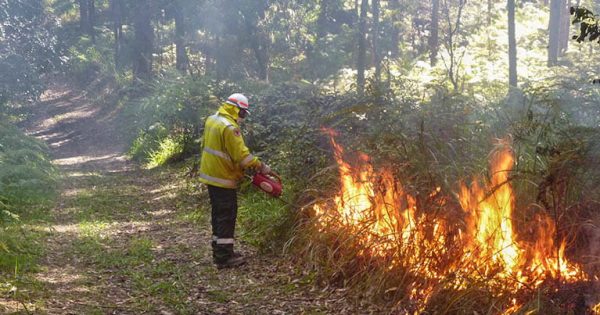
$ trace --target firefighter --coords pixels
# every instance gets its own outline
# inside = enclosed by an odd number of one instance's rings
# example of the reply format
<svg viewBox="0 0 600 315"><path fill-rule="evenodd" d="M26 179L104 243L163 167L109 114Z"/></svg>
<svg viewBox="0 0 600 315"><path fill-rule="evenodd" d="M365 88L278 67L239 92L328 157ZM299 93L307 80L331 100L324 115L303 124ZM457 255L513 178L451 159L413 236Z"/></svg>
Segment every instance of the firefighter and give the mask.
<svg viewBox="0 0 600 315"><path fill-rule="evenodd" d="M203 148L199 175L200 181L207 185L211 206L212 241L213 261L218 269L235 267L245 264L244 258L234 252L234 235L237 212L237 194L238 182L243 178L244 170L251 169L266 174L271 174L271 168L250 153L244 142L239 126L249 113L248 99L242 94L236 93L230 96L220 107L217 113L207 118L205 123L203 139Z"/></svg>

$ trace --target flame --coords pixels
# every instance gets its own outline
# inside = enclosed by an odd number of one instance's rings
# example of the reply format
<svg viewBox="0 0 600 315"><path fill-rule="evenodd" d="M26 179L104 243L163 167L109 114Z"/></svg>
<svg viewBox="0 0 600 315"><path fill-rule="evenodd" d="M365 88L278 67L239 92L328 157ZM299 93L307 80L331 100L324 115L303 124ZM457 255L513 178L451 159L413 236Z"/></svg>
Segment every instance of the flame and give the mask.
<svg viewBox="0 0 600 315"><path fill-rule="evenodd" d="M475 178L470 186L463 183L459 186L458 200L465 219L463 226L443 215L435 209L417 209L417 198L406 190L389 169L375 172L368 156L362 153L355 155L359 165L353 167L344 158L344 149L335 140L335 131L324 130L329 136L339 170L341 187L340 193L330 201L316 204L313 208L317 217L316 223L321 231L343 229L349 232L359 245L358 256L383 258L390 269L400 265L425 281L411 284L408 292L411 299L425 302L430 298L435 286L441 283L447 288L462 289L468 287L468 278L490 279L490 283L512 284L513 293L524 287L535 288L548 279L559 279L573 281L586 279L580 267L568 261L565 255L566 241L555 242L556 228L553 220L544 213L535 215L536 232L530 243L520 239L515 228L513 216L515 201L509 177L515 162L509 140L501 140L490 156L491 177L488 182ZM441 193L441 188L437 187L428 196L429 204L442 209L447 200ZM517 300L506 306L517 309Z"/></svg>
<svg viewBox="0 0 600 315"><path fill-rule="evenodd" d="M595 305L592 309L593 314L600 314L600 303L599 303Z"/></svg>

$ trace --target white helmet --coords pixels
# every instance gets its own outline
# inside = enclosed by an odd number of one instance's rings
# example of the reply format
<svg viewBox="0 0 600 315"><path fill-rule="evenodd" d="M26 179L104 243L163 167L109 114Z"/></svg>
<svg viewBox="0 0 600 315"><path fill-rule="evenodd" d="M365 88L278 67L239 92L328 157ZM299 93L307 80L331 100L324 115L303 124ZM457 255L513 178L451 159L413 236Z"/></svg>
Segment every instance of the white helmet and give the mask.
<svg viewBox="0 0 600 315"><path fill-rule="evenodd" d="M240 93L235 93L231 95L227 99L226 103L233 105L241 109L248 111L249 107L248 101L247 97Z"/></svg>

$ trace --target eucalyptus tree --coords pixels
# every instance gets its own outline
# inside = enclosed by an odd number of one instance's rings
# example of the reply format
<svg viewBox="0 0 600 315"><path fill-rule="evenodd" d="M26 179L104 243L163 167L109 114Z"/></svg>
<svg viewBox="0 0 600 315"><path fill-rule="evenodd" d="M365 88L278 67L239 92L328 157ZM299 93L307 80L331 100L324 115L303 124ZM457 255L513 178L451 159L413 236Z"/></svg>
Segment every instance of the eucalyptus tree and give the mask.
<svg viewBox="0 0 600 315"><path fill-rule="evenodd" d="M392 59L398 57L399 53L400 32L401 32L399 24L401 24L402 15L401 13L402 9L401 5L400 0L389 0L388 10L390 13L390 29L388 33L389 35L389 42L390 47L389 54Z"/></svg>
<svg viewBox="0 0 600 315"><path fill-rule="evenodd" d="M547 59L548 66L555 66L558 62L558 58L563 52L565 44L561 44L562 40L565 36L563 22L567 13L567 4L566 0L550 0L550 16L548 29L549 33L548 52L548 61Z"/></svg>
<svg viewBox="0 0 600 315"><path fill-rule="evenodd" d="M87 35L91 38L92 42L95 42L95 29L94 31L96 20L96 15L95 0L78 0L79 5L80 21L80 28L82 33Z"/></svg>
<svg viewBox="0 0 600 315"><path fill-rule="evenodd" d="M379 85L381 81L381 60L379 43L380 33L380 0L372 0L373 27L372 36L372 40L373 58L375 65L375 72L374 79L376 84Z"/></svg>
<svg viewBox="0 0 600 315"><path fill-rule="evenodd" d="M156 11L157 3L153 1L133 0L131 2L132 23L134 28L134 34L132 64L133 73L135 77L143 79L152 75L153 63L154 34L154 30L152 26L152 18Z"/></svg>
<svg viewBox="0 0 600 315"><path fill-rule="evenodd" d="M461 69L464 56L466 52L465 47L466 43L463 16L467 2L466 0L441 0L442 10L442 16L445 22L444 28L445 30L443 43L448 56L442 59L447 72L447 76L450 81L455 92L459 92L463 86Z"/></svg>
<svg viewBox="0 0 600 315"><path fill-rule="evenodd" d="M509 69L509 87L517 87L517 57L515 23L515 0L507 0L508 20L508 41L509 45L508 49Z"/></svg>
<svg viewBox="0 0 600 315"><path fill-rule="evenodd" d="M433 67L437 62L437 57L439 46L439 0L431 0L431 14L430 35L428 41L429 45L430 55L430 63Z"/></svg>
<svg viewBox="0 0 600 315"><path fill-rule="evenodd" d="M360 94L364 93L365 83L366 60L367 40L366 38L367 34L367 24L368 4L368 0L361 0L361 1L358 32L357 33L358 44L357 65L357 92Z"/></svg>

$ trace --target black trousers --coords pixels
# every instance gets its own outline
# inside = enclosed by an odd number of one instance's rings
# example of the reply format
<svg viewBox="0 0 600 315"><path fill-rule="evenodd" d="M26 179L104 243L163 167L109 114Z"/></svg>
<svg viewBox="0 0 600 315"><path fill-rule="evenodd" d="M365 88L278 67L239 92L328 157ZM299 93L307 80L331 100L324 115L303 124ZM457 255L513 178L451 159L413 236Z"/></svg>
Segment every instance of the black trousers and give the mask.
<svg viewBox="0 0 600 315"><path fill-rule="evenodd" d="M237 212L237 189L230 189L207 185L210 199L211 207L212 240L213 259L216 264L223 263L233 256L234 235Z"/></svg>

